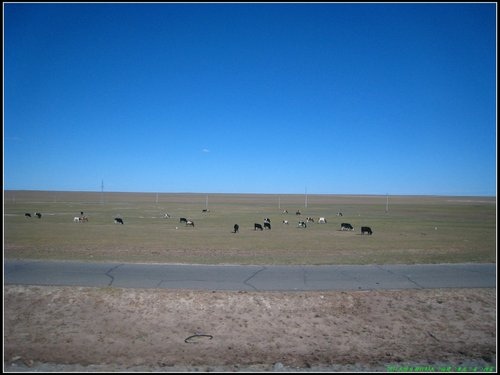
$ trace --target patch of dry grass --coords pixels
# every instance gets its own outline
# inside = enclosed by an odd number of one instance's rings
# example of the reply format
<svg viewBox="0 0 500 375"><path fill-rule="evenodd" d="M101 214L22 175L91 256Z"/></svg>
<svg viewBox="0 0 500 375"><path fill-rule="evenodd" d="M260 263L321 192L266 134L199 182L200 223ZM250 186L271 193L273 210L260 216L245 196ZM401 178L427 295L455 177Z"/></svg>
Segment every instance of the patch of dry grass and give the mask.
<svg viewBox="0 0 500 375"><path fill-rule="evenodd" d="M494 198L421 197L391 197L390 211L386 213L386 196L308 196L308 208L303 207L302 196L282 196L278 208L278 196L258 195L218 195L210 197L209 213L201 213L207 203L204 195L160 194L157 203L155 194L106 194L106 202L101 204L99 193L87 193L15 192L10 192L6 197L4 208L4 255L8 258L162 262L214 264L226 263L249 264L366 264L468 262L496 262L496 202ZM308 216L327 218L328 224L310 223L306 229L297 228L297 221ZM254 231L253 223L262 223L265 217L271 218L272 230ZM73 219L82 211L90 218L88 223L74 223ZM374 232L373 236L361 235L358 228L363 225L370 226ZM349 222L356 228L353 232L340 231L340 222ZM179 222L180 217L191 218L195 223L195 229ZM36 212L44 214L41 219L24 217L24 212ZM114 224L113 219L117 216L123 217L125 225ZM238 234L231 233L236 222L241 229ZM303 212L301 216L294 215L297 208ZM162 218L167 211L172 218ZM289 214L281 214L287 206ZM337 212L344 212L342 217L336 216ZM286 218L291 224L281 224Z"/></svg>
<svg viewBox="0 0 500 375"><path fill-rule="evenodd" d="M420 364L438 362L458 363L466 359L493 362L496 354L496 294L494 289L451 289L353 292L236 292L67 287L5 286L4 291L4 354L7 361L20 357L27 361L79 364L114 364L121 367L148 365L172 366L177 365L245 365L281 363L286 366L305 368L316 365L364 363L369 365L408 362ZM214 337L185 343L185 339L196 334L206 334Z"/></svg>

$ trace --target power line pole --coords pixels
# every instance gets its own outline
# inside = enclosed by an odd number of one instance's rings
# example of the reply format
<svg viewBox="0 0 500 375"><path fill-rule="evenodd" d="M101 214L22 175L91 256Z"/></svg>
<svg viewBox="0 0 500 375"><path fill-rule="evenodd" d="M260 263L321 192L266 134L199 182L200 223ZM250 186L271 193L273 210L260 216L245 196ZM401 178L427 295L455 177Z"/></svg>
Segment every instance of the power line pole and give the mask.
<svg viewBox="0 0 500 375"><path fill-rule="evenodd" d="M101 184L101 204L104 204L104 184L102 179Z"/></svg>

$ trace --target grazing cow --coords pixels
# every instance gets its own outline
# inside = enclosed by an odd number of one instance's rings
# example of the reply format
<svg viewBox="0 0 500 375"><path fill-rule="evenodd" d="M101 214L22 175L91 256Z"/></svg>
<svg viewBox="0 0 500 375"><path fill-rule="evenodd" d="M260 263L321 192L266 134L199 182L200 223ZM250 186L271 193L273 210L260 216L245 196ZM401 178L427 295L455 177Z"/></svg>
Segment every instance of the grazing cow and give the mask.
<svg viewBox="0 0 500 375"><path fill-rule="evenodd" d="M78 219L82 222L88 222L88 218L87 216L83 216Z"/></svg>
<svg viewBox="0 0 500 375"><path fill-rule="evenodd" d="M342 212L338 212L337 215L338 216L343 216Z"/></svg>
<svg viewBox="0 0 500 375"><path fill-rule="evenodd" d="M314 219L311 217L307 217L306 220L306 222L314 222Z"/></svg>
<svg viewBox="0 0 500 375"><path fill-rule="evenodd" d="M240 225L236 224L234 225L234 229L233 233L238 233L239 231L239 226Z"/></svg>
<svg viewBox="0 0 500 375"><path fill-rule="evenodd" d="M264 218L264 223L271 223L271 222L269 218Z"/></svg>
<svg viewBox="0 0 500 375"><path fill-rule="evenodd" d="M187 220L186 222L186 226L190 226L194 227L195 226L193 221L191 220Z"/></svg>
<svg viewBox="0 0 500 375"><path fill-rule="evenodd" d="M347 223L342 223L341 225L341 229L342 231L347 230L351 231L354 230L353 226L351 224Z"/></svg>
<svg viewBox="0 0 500 375"><path fill-rule="evenodd" d="M266 228L270 230L271 230L271 226L270 222L264 222L264 228Z"/></svg>
<svg viewBox="0 0 500 375"><path fill-rule="evenodd" d="M288 225L289 224L288 220L283 220L282 222L283 224L287 224Z"/></svg>
<svg viewBox="0 0 500 375"><path fill-rule="evenodd" d="M118 224L124 224L123 219L121 218L114 218L114 223L116 224L120 223Z"/></svg>
<svg viewBox="0 0 500 375"><path fill-rule="evenodd" d="M302 221L299 221L298 224L297 228L298 227L307 228L306 222Z"/></svg>
<svg viewBox="0 0 500 375"><path fill-rule="evenodd" d="M318 221L319 224L323 224L328 222L327 221L324 217L320 217Z"/></svg>
<svg viewBox="0 0 500 375"><path fill-rule="evenodd" d="M206 213L210 212L209 209L204 209L203 208L202 213Z"/></svg>
<svg viewBox="0 0 500 375"><path fill-rule="evenodd" d="M171 217L170 214L166 213L164 214L164 218L170 218Z"/></svg>
<svg viewBox="0 0 500 375"><path fill-rule="evenodd" d="M281 213L284 214L288 214L288 211L286 209Z"/></svg>
<svg viewBox="0 0 500 375"><path fill-rule="evenodd" d="M34 214L40 219L42 215L41 213L37 212Z"/></svg>
<svg viewBox="0 0 500 375"><path fill-rule="evenodd" d="M366 227L365 226L361 227L361 234L365 234L366 233L370 235L372 235L372 233L373 233L371 228L370 227Z"/></svg>
<svg viewBox="0 0 500 375"><path fill-rule="evenodd" d="M78 217L74 217L73 221L74 219L74 222L80 222L80 218Z"/></svg>
<svg viewBox="0 0 500 375"><path fill-rule="evenodd" d="M300 210L297 210L296 213L296 215L301 215L301 214Z"/></svg>
<svg viewBox="0 0 500 375"><path fill-rule="evenodd" d="M31 214L29 213L25 213L25 217L30 217L31 219Z"/></svg>
<svg viewBox="0 0 500 375"><path fill-rule="evenodd" d="M263 228L262 225L258 223L254 223L254 230L260 229L262 232Z"/></svg>
<svg viewBox="0 0 500 375"><path fill-rule="evenodd" d="M179 221L180 223L184 223L182 222L187 223L187 219L186 218L182 218L182 216Z"/></svg>

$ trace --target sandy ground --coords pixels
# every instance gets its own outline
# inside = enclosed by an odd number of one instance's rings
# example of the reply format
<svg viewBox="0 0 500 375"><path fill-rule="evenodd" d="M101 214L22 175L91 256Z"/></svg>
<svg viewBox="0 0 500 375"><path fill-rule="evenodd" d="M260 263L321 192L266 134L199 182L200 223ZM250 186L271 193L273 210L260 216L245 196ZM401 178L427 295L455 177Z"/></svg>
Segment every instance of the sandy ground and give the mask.
<svg viewBox="0 0 500 375"><path fill-rule="evenodd" d="M459 371L463 368L472 371L496 371L496 289L455 289L337 292L228 292L72 287L4 286L4 371L306 371L398 371L411 370Z"/></svg>

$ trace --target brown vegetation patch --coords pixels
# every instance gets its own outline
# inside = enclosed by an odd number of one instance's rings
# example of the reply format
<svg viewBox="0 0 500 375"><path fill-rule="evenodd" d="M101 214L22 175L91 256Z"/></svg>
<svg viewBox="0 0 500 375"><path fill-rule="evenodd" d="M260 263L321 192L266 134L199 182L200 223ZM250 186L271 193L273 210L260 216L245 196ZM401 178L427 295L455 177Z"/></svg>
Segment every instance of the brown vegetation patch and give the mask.
<svg viewBox="0 0 500 375"><path fill-rule="evenodd" d="M354 292L225 292L73 287L4 286L4 352L6 362L21 357L26 363L49 362L64 364L113 364L122 368L133 366L153 366L169 368L173 366L244 366L279 363L297 368L308 368L319 365L346 365L360 363L371 365L408 362L419 363L445 362L456 363L465 360L481 360L492 363L496 355L496 294L494 289L452 289ZM189 340L184 339L197 334L208 335Z"/></svg>

